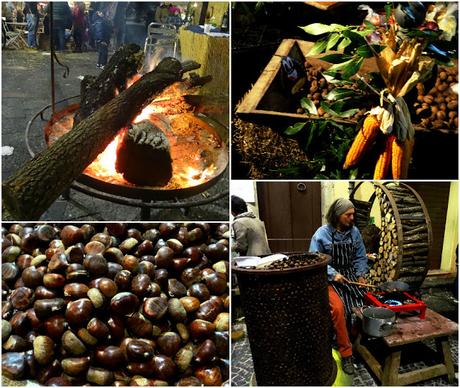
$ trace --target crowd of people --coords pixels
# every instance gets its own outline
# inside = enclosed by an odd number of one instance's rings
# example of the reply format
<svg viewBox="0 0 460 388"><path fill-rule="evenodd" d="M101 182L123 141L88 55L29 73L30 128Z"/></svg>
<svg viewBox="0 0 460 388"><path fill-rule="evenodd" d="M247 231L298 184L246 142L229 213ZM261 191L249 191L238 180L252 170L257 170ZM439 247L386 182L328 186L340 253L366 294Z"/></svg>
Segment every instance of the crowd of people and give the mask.
<svg viewBox="0 0 460 388"><path fill-rule="evenodd" d="M98 60L97 67L103 68L107 61L109 45L112 40L114 49L119 47L125 43L127 14L132 11L139 22L139 16L142 12L142 4L125 2L91 2L88 7L82 2L76 2L70 7L68 2L54 1L44 6L39 2L25 2L23 9L16 7L13 2L2 2L2 15L5 22L27 23L27 44L29 48L38 48L37 33L42 22L45 36L50 33L50 13L53 20L52 33L55 51L65 51L69 41L73 42L72 48L75 53L89 50L98 50ZM181 9L170 3L160 3L154 10L148 9L144 17L147 26L150 22L167 23L177 25L181 23Z"/></svg>

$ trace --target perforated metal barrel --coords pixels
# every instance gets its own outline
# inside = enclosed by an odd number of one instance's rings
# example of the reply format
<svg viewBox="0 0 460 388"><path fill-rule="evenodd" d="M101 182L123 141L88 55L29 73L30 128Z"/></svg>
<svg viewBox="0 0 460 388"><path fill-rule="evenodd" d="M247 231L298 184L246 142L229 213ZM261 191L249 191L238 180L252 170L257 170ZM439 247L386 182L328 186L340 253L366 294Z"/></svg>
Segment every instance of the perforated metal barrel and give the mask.
<svg viewBox="0 0 460 388"><path fill-rule="evenodd" d="M258 386L279 386L332 385L336 375L336 368L333 360L330 334L331 322L328 298L327 267L330 257L322 254L292 253L287 255L303 256L307 264L313 255L317 262L297 268L278 270L245 269L233 266L233 270L237 277L256 377Z"/></svg>

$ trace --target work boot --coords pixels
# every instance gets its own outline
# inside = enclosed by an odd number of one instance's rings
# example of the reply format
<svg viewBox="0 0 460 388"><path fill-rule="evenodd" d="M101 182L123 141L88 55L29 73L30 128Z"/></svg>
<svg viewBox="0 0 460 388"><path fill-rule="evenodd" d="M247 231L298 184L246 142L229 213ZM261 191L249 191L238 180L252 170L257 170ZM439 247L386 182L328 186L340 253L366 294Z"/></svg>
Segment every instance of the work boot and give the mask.
<svg viewBox="0 0 460 388"><path fill-rule="evenodd" d="M345 373L349 375L350 375L354 374L355 370L352 359L352 356L350 356L342 358L342 368Z"/></svg>

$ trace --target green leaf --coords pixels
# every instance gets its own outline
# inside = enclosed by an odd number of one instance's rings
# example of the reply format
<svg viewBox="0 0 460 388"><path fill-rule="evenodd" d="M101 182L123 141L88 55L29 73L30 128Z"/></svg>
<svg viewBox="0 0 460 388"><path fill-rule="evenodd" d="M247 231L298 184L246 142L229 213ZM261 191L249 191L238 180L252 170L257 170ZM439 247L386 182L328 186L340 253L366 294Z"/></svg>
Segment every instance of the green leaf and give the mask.
<svg viewBox="0 0 460 388"><path fill-rule="evenodd" d="M365 59L361 57L356 61L352 62L350 65L345 68L342 74L343 79L347 79L351 77L357 73L360 69L364 60Z"/></svg>
<svg viewBox="0 0 460 388"><path fill-rule="evenodd" d="M319 58L322 60L331 63L336 64L341 63L348 60L352 58L351 56L343 54L329 54Z"/></svg>
<svg viewBox="0 0 460 388"><path fill-rule="evenodd" d="M346 88L336 88L332 90L326 95L326 99L331 101L336 100L340 100L342 99L357 94L355 93L357 92L352 89Z"/></svg>
<svg viewBox="0 0 460 388"><path fill-rule="evenodd" d="M309 98L305 97L303 98L302 98L300 103L302 108L305 109L306 112L313 115L318 115L318 112L316 107L312 101Z"/></svg>
<svg viewBox="0 0 460 388"><path fill-rule="evenodd" d="M338 51L340 51L344 49L352 43L351 39L346 37L339 43L339 44L337 48Z"/></svg>
<svg viewBox="0 0 460 388"><path fill-rule="evenodd" d="M327 25L319 23L315 23L305 26L298 26L302 29L307 33L311 35L320 35L325 33L332 32L335 28L331 25Z"/></svg>
<svg viewBox="0 0 460 388"><path fill-rule="evenodd" d="M356 53L361 57L365 58L369 58L373 56L374 52L378 53L383 50L384 46L376 45L367 45L367 44L361 46L357 48Z"/></svg>
<svg viewBox="0 0 460 388"><path fill-rule="evenodd" d="M357 35L358 33L361 37L365 37L371 34L375 31L375 28L369 28L367 27L362 30L357 31Z"/></svg>
<svg viewBox="0 0 460 388"><path fill-rule="evenodd" d="M341 118L345 118L350 117L359 111L359 109L352 109L342 112L338 112L333 109L332 110L332 106L330 106L323 101L320 105L326 113L328 113L333 116L336 116Z"/></svg>
<svg viewBox="0 0 460 388"><path fill-rule="evenodd" d="M317 55L325 51L325 50L327 46L327 39L323 39L316 42L308 54L308 56L312 56Z"/></svg>
<svg viewBox="0 0 460 388"><path fill-rule="evenodd" d="M351 40L353 44L361 45L366 44L366 41L363 36L361 36L360 32L356 32L349 30L345 30L347 31L343 31L343 35Z"/></svg>
<svg viewBox="0 0 460 388"><path fill-rule="evenodd" d="M389 4L388 4L384 6L386 17L386 18L387 23L389 19L390 19L392 11L392 6L390 2Z"/></svg>
<svg viewBox="0 0 460 388"><path fill-rule="evenodd" d="M366 20L364 20L364 22L365 26L369 29L372 29L374 31L376 28L377 27L373 25L370 21Z"/></svg>
<svg viewBox="0 0 460 388"><path fill-rule="evenodd" d="M331 50L337 43L341 37L341 34L337 33L332 33L329 37L326 49L326 51Z"/></svg>
<svg viewBox="0 0 460 388"><path fill-rule="evenodd" d="M301 131L305 126L306 124L306 122L300 123L302 122L300 122L293 124L294 125L288 127L284 132L284 134L289 135L294 135Z"/></svg>
<svg viewBox="0 0 460 388"><path fill-rule="evenodd" d="M328 70L329 71L343 71L347 70L350 66L354 66L354 65L357 61L358 60L354 57L350 58L352 59L347 60L347 61L332 65Z"/></svg>
<svg viewBox="0 0 460 388"><path fill-rule="evenodd" d="M304 148L304 150L307 154L309 148L315 137L317 130L318 127L316 122L313 122L308 132L308 136L306 144Z"/></svg>

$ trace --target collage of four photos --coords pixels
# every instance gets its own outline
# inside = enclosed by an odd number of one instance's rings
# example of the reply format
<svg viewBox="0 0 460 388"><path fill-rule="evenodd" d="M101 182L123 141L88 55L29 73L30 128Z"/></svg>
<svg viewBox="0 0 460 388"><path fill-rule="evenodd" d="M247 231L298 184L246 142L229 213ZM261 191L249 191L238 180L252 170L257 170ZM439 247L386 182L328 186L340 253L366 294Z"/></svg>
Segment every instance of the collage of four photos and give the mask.
<svg viewBox="0 0 460 388"><path fill-rule="evenodd" d="M458 2L318 1L115 2L63 1L25 2L2 1L1 99L2 355L2 386L425 386L458 386L458 172Z"/></svg>

